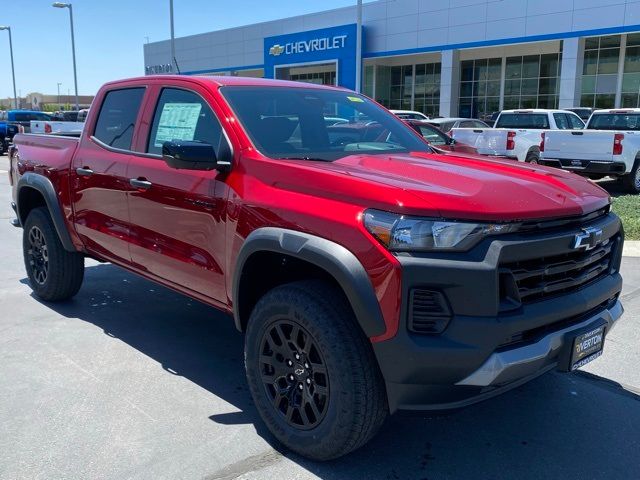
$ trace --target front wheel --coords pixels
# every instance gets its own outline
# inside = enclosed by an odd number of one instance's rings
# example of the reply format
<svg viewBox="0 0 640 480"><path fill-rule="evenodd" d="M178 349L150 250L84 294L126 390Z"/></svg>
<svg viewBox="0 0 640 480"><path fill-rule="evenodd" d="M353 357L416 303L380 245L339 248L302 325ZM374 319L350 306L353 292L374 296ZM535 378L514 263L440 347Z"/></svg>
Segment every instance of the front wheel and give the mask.
<svg viewBox="0 0 640 480"><path fill-rule="evenodd" d="M633 194L640 194L640 159L636 160L635 164L630 173L622 177L622 182L626 190Z"/></svg>
<svg viewBox="0 0 640 480"><path fill-rule="evenodd" d="M351 310L340 291L328 284L317 281L305 281L287 284L271 290L258 302L251 315L247 328L245 348L245 367L250 390L259 413L273 435L288 449L314 460L328 460L342 456L362 446L375 434L386 418L388 411L384 384L368 341L356 323Z"/></svg>
<svg viewBox="0 0 640 480"><path fill-rule="evenodd" d="M80 253L70 252L65 250L58 236L48 211L42 207L34 209L30 212L24 225L23 238L23 246L24 262L30 285L36 296L46 301L59 301L71 298L79 291L83 280L84 270L84 258Z"/></svg>

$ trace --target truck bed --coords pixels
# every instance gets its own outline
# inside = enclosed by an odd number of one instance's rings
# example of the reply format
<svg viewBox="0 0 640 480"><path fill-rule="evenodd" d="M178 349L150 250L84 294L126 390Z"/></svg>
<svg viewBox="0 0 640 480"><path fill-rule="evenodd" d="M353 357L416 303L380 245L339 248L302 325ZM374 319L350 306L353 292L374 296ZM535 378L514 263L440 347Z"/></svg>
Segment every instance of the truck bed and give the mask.
<svg viewBox="0 0 640 480"><path fill-rule="evenodd" d="M14 144L19 146L21 161L28 170L37 167L30 159L37 159L37 166L57 170L69 169L74 153L78 146L79 142L79 136L59 135L29 134L19 134L14 137ZM14 166L14 160L12 157L11 162L12 171Z"/></svg>

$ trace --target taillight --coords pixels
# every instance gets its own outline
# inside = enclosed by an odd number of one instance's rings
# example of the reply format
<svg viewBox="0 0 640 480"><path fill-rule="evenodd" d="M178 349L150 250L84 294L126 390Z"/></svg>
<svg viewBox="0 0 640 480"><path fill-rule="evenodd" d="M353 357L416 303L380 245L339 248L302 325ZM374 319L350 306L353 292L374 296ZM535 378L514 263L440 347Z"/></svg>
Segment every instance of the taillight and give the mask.
<svg viewBox="0 0 640 480"><path fill-rule="evenodd" d="M515 148L515 140L516 132L514 131L508 131L507 135L506 150L514 150Z"/></svg>
<svg viewBox="0 0 640 480"><path fill-rule="evenodd" d="M46 123L45 122L44 129L44 134L45 132L47 134L52 133L52 128L50 124Z"/></svg>
<svg viewBox="0 0 640 480"><path fill-rule="evenodd" d="M621 155L623 152L623 146L622 142L624 139L624 134L618 133L617 132L614 136L613 151L613 155Z"/></svg>
<svg viewBox="0 0 640 480"><path fill-rule="evenodd" d="M541 135L540 152L544 152L545 150L545 132L542 132Z"/></svg>

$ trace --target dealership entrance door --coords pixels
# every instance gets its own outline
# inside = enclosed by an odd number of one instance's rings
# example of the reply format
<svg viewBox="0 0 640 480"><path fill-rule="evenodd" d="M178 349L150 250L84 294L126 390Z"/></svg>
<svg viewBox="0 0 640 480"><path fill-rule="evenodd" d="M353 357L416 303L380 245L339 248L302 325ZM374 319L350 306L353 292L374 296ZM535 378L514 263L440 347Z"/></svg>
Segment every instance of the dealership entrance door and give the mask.
<svg viewBox="0 0 640 480"><path fill-rule="evenodd" d="M337 85L337 66L336 62L329 62L329 63L297 65L289 65L277 66L275 70L275 75L276 79L306 82L323 85Z"/></svg>

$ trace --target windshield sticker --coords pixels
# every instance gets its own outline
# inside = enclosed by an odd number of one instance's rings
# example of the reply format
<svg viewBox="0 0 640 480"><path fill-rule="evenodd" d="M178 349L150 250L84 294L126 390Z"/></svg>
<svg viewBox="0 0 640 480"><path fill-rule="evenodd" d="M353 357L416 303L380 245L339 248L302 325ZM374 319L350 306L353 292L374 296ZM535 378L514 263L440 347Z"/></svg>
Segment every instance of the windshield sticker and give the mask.
<svg viewBox="0 0 640 480"><path fill-rule="evenodd" d="M352 102L364 103L364 100L361 98L359 97L350 96L346 97Z"/></svg>
<svg viewBox="0 0 640 480"><path fill-rule="evenodd" d="M194 139L196 128L202 107L201 103L166 103L163 108L159 122L154 143L155 147L162 147L164 142L176 140L186 140L191 141Z"/></svg>

